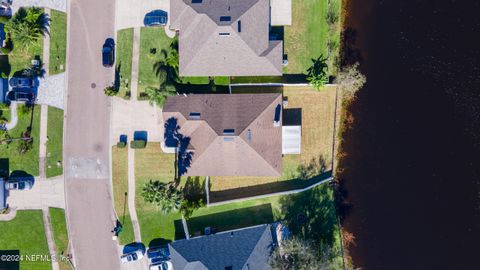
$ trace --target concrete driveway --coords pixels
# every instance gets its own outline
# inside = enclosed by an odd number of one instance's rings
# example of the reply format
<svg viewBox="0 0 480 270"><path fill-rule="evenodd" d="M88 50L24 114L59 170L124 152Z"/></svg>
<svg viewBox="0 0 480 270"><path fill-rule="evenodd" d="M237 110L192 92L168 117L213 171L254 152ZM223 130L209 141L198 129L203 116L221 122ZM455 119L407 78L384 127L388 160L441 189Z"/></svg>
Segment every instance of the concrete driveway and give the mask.
<svg viewBox="0 0 480 270"><path fill-rule="evenodd" d="M14 13L21 7L27 7L31 6L42 7L59 10L60 11L66 12L67 0L13 0L12 3L12 10Z"/></svg>
<svg viewBox="0 0 480 270"><path fill-rule="evenodd" d="M46 180L40 180L39 178L35 178L34 184L31 190L22 190L24 191L14 190L8 191L7 203L11 207L19 210L28 209L41 209L50 207L65 208L64 185L64 181L63 177L55 177L57 178Z"/></svg>
<svg viewBox="0 0 480 270"><path fill-rule="evenodd" d="M115 145L119 140L120 135L127 135L129 141L133 139L133 133L136 131L146 131L148 136L148 141L153 142L159 142L163 141L163 131L164 127L161 108L151 106L148 101L129 101L118 98L113 98L112 121L112 130L111 145Z"/></svg>
<svg viewBox="0 0 480 270"><path fill-rule="evenodd" d="M65 72L60 74L52 75L48 75L43 78L39 78L39 84L37 98L37 104L44 104L55 107L60 109L64 109L65 80Z"/></svg>
<svg viewBox="0 0 480 270"><path fill-rule="evenodd" d="M67 91L64 152L65 170L66 208L68 228L73 254L73 260L77 270L93 270L120 269L119 254L117 248L117 242L112 240L112 231L117 217L114 212L110 174L110 116L111 104L108 98L102 93L105 87L112 84L114 77L114 69L102 67L101 48L107 38L115 37L115 0L70 0L68 11L68 28L67 39L68 43L67 60ZM93 176L89 173L80 173L84 171L93 172Z"/></svg>
<svg viewBox="0 0 480 270"><path fill-rule="evenodd" d="M130 0L116 0L116 30L120 30L120 29L140 27L144 26L144 18L146 14L152 11L157 10L162 10L166 12L170 15L170 0L137 0L133 2ZM165 29L167 36L172 37L176 34L174 31L169 30L170 20L168 17L167 25Z"/></svg>

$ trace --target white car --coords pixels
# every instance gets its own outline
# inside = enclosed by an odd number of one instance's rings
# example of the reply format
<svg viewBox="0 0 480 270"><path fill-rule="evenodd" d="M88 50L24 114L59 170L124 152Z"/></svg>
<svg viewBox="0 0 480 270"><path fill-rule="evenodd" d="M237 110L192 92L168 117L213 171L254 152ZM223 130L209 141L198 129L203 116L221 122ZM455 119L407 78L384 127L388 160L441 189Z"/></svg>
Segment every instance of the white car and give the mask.
<svg viewBox="0 0 480 270"><path fill-rule="evenodd" d="M5 189L8 190L29 190L31 189L33 185L32 181L23 179L11 179L5 182Z"/></svg>
<svg viewBox="0 0 480 270"><path fill-rule="evenodd" d="M125 254L121 256L121 262L124 263L128 263L140 260L141 259L144 257L142 250L136 250L136 251Z"/></svg>
<svg viewBox="0 0 480 270"><path fill-rule="evenodd" d="M150 264L149 270L173 270L173 266L171 262L169 261L165 261L157 264L151 265Z"/></svg>

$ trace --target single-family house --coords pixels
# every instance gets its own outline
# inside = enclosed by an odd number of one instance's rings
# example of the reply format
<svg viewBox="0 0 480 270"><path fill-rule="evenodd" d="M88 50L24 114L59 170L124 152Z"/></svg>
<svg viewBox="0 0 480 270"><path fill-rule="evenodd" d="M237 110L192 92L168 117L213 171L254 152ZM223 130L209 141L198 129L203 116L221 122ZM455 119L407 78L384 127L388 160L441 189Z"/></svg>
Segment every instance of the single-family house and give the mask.
<svg viewBox="0 0 480 270"><path fill-rule="evenodd" d="M240 270L257 270L272 269L269 265L270 257L274 247L274 237L272 237L272 226L268 224L236 230L182 240L178 240L168 245L170 254L170 260L175 270L232 270L236 269Z"/></svg>
<svg viewBox="0 0 480 270"><path fill-rule="evenodd" d="M179 45L179 72L181 76L255 76L282 75L283 61L283 41L270 34L271 26L281 24L291 24L291 0L248 0L236 1L214 0L170 0L170 28L178 31Z"/></svg>
<svg viewBox="0 0 480 270"><path fill-rule="evenodd" d="M165 134L164 149L176 148L179 152L179 161L188 154L187 163L181 175L200 176L280 176L282 172L282 94L276 94L196 94L194 95L168 97L163 108L163 117L165 124ZM183 170L180 163L179 170Z"/></svg>

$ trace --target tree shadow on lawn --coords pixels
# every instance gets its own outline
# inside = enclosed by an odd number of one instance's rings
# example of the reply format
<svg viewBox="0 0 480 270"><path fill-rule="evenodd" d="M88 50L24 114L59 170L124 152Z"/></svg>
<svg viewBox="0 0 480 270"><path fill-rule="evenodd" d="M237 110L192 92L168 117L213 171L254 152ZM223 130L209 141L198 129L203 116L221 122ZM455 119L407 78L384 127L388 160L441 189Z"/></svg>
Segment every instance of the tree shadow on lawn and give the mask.
<svg viewBox="0 0 480 270"><path fill-rule="evenodd" d="M266 204L227 211L206 215L196 217L192 217L187 221L190 234L193 236L203 235L205 227L211 227L213 232L221 232L241 228L264 224L270 223L274 222L274 218L271 204Z"/></svg>
<svg viewBox="0 0 480 270"><path fill-rule="evenodd" d="M304 238L312 240L317 243L323 243L334 247L337 225L336 212L332 193L326 185L297 194L283 197L280 200L280 205L281 211L284 215L284 220L293 234Z"/></svg>
<svg viewBox="0 0 480 270"><path fill-rule="evenodd" d="M280 181L264 184L257 185L225 190L217 191L210 191L210 202L219 202L227 200L237 199L273 193L305 188L328 178L332 176L332 171L330 170L307 179L298 178L290 180Z"/></svg>
<svg viewBox="0 0 480 270"><path fill-rule="evenodd" d="M175 220L173 225L175 230L174 237L175 240L185 239L185 234L183 229L183 225L181 220ZM172 240L171 239L159 238L155 238L149 242L148 247L150 248L154 247L163 246L167 244L172 242Z"/></svg>
<svg viewBox="0 0 480 270"><path fill-rule="evenodd" d="M5 178L9 176L9 158L0 158L0 177Z"/></svg>

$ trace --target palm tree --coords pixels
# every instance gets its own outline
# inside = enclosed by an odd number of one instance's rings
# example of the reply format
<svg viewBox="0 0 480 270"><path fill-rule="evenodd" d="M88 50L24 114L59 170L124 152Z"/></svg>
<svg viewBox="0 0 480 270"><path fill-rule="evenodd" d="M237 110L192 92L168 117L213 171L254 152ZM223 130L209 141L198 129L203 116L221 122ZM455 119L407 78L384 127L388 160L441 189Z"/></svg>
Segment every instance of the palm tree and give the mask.
<svg viewBox="0 0 480 270"><path fill-rule="evenodd" d="M326 63L326 59L321 56L320 56L316 59L311 59L312 61L312 66L307 69L307 79L314 87L317 90L324 86L328 81L328 77L327 72L328 67Z"/></svg>
<svg viewBox="0 0 480 270"><path fill-rule="evenodd" d="M152 105L156 105L160 107L162 107L167 97L170 96L175 95L176 93L175 87L172 85L164 83L164 84L160 86L160 88L151 87L147 87L145 90L146 95L149 97L150 103Z"/></svg>
<svg viewBox="0 0 480 270"><path fill-rule="evenodd" d="M155 205L164 213L169 213L175 210L179 210L183 199L183 194L179 191L175 189L172 182L167 184L159 181L153 181L151 180L143 186L142 191L142 196L146 202L151 203Z"/></svg>
<svg viewBox="0 0 480 270"><path fill-rule="evenodd" d="M24 8L22 7L17 11L7 25L7 29L12 33L14 42L16 42L20 45L24 47L28 47L36 42L40 37L44 36L49 33L49 24L50 20L47 14L43 12L41 8L36 7Z"/></svg>
<svg viewBox="0 0 480 270"><path fill-rule="evenodd" d="M170 45L170 50L161 49L161 53L164 59L158 61L154 65L154 69L156 76L160 78L160 83L167 82L171 83L178 82L179 76L179 63L178 44L178 40L179 39L175 38ZM166 77L162 76L166 73Z"/></svg>

